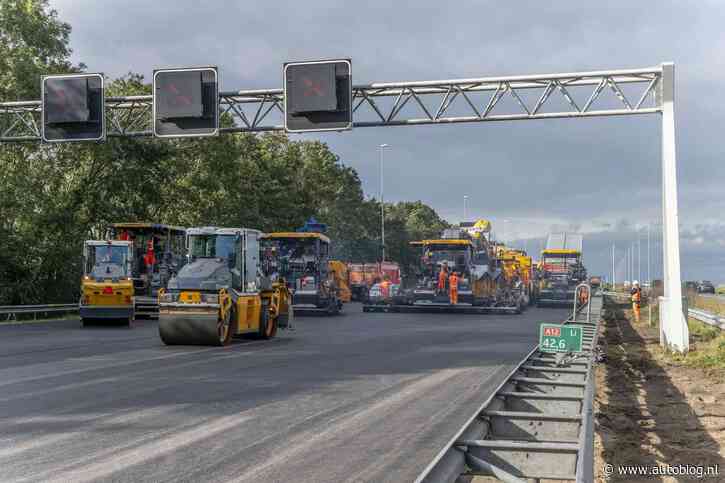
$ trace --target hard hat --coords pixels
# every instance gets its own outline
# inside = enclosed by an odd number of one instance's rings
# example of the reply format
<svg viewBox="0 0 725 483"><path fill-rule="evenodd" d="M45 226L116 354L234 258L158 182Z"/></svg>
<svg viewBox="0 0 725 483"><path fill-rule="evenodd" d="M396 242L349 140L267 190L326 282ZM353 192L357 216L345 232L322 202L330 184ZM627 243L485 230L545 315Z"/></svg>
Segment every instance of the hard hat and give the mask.
<svg viewBox="0 0 725 483"><path fill-rule="evenodd" d="M633 283L635 285L639 285L639 283L636 279Z"/></svg>

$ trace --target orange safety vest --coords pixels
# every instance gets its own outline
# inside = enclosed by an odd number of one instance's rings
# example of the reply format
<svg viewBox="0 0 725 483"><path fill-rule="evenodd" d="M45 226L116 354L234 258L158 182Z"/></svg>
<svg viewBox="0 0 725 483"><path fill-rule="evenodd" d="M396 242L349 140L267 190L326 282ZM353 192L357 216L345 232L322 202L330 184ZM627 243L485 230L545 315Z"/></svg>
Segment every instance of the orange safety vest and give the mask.
<svg viewBox="0 0 725 483"><path fill-rule="evenodd" d="M631 299L633 303L640 303L641 299L641 292L638 288L637 290L634 290L632 294Z"/></svg>
<svg viewBox="0 0 725 483"><path fill-rule="evenodd" d="M147 252L145 256L144 257L145 264L148 266L154 265L156 262L153 244L153 240L149 240L147 243Z"/></svg>
<svg viewBox="0 0 725 483"><path fill-rule="evenodd" d="M451 291L457 291L458 287L458 277L455 273L450 276L449 280L450 288Z"/></svg>
<svg viewBox="0 0 725 483"><path fill-rule="evenodd" d="M381 286L381 290L382 296L386 298L390 296L390 290L391 282L389 281L384 281L379 285Z"/></svg>
<svg viewBox="0 0 725 483"><path fill-rule="evenodd" d="M439 273L438 282L438 288L442 290L443 289L445 288L446 274L445 270L444 272L442 269Z"/></svg>

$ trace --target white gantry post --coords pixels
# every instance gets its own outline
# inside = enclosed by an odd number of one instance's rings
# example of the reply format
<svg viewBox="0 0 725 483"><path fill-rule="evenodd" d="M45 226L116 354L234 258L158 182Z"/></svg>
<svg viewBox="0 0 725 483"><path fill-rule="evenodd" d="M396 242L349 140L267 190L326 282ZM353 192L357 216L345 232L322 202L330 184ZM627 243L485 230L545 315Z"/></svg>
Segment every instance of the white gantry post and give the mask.
<svg viewBox="0 0 725 483"><path fill-rule="evenodd" d="M664 278L664 296L660 301L660 339L663 346L678 352L687 352L689 348L689 332L686 320L683 314L680 262L676 153L674 106L674 63L663 63L661 80L659 88L662 122L662 186Z"/></svg>

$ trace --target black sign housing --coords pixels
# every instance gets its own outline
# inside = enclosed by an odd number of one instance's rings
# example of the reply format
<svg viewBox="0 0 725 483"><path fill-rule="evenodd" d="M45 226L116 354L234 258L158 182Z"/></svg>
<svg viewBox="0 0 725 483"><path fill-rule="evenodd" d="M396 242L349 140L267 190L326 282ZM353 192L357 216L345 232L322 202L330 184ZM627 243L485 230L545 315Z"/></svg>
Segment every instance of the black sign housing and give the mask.
<svg viewBox="0 0 725 483"><path fill-rule="evenodd" d="M302 132L352 129L352 85L350 60L342 60L332 60L286 63L284 67L285 127L288 132Z"/></svg>
<svg viewBox="0 0 725 483"><path fill-rule="evenodd" d="M105 122L104 79L102 74L70 74L43 76L41 87L42 97L42 109L41 138L46 142L89 141L100 141L105 139Z"/></svg>
<svg viewBox="0 0 725 483"><path fill-rule="evenodd" d="M218 134L218 73L215 67L203 68L165 69L155 71L153 81L153 127L154 135L158 137L170 137L213 136Z"/></svg>

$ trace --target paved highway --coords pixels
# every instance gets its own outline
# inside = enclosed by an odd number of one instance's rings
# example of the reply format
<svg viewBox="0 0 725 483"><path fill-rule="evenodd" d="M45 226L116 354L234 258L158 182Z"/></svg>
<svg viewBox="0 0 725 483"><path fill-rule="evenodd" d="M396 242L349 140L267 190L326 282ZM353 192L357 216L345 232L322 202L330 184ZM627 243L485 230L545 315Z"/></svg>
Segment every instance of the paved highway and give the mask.
<svg viewBox="0 0 725 483"><path fill-rule="evenodd" d="M363 314L359 306L350 305L343 316L328 318L297 318L297 331L284 333L273 341L242 340L226 348L166 347L159 340L155 322L139 321L134 328L108 327L80 329L76 320L0 326L0 479L4 481L225 481L274 482L409 481L414 479L536 341L538 321L561 321L567 314L559 309L532 309L519 316L493 315Z"/></svg>

